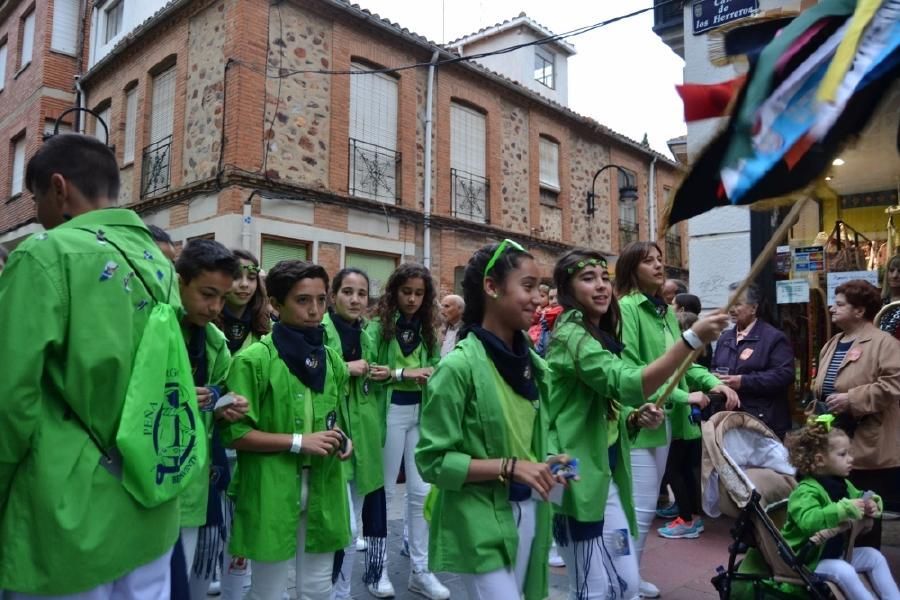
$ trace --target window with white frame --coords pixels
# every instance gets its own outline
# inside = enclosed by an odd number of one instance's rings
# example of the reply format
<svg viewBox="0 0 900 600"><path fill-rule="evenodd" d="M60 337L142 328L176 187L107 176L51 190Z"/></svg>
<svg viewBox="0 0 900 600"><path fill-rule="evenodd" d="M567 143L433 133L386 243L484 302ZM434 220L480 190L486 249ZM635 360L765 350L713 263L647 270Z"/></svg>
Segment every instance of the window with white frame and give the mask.
<svg viewBox="0 0 900 600"><path fill-rule="evenodd" d="M51 49L73 55L76 53L79 11L79 0L53 0L53 18L51 40Z"/></svg>
<svg viewBox="0 0 900 600"><path fill-rule="evenodd" d="M103 44L106 44L113 40L122 30L125 0L114 0L102 8L103 14L103 25L102 29L103 35Z"/></svg>
<svg viewBox="0 0 900 600"><path fill-rule="evenodd" d="M554 76L554 57L553 53L548 51L540 46L535 46L534 79L538 82L551 89L555 89Z"/></svg>
<svg viewBox="0 0 900 600"><path fill-rule="evenodd" d="M10 195L15 196L23 192L24 188L25 162L26 138L24 134L12 142L12 160L11 171L12 171Z"/></svg>
<svg viewBox="0 0 900 600"><path fill-rule="evenodd" d="M0 44L0 90L4 89L5 85L6 72L7 50L8 45L5 39Z"/></svg>
<svg viewBox="0 0 900 600"><path fill-rule="evenodd" d="M398 81L387 74L374 73L351 75L350 121L349 134L350 140L349 191L353 195L395 204L398 195L397 175L400 155L397 151L397 127ZM367 66L352 62L351 69L355 71L372 71Z"/></svg>
<svg viewBox="0 0 900 600"><path fill-rule="evenodd" d="M176 81L176 67L173 66L153 77L152 91L149 146L144 147L142 161L142 195L150 195L167 190L170 184L170 169L172 136L174 129L174 105Z"/></svg>
<svg viewBox="0 0 900 600"><path fill-rule="evenodd" d="M486 177L486 118L484 114L454 101L451 105L451 201L454 216L480 222L488 222L488 211L489 183Z"/></svg>
<svg viewBox="0 0 900 600"><path fill-rule="evenodd" d="M626 199L618 201L619 213L619 239L620 249L623 248L628 244L639 239L640 233L638 214L638 202L634 199ZM620 167L617 171L617 190L627 187L631 187L636 186L636 174L632 171Z"/></svg>
<svg viewBox="0 0 900 600"><path fill-rule="evenodd" d="M138 101L137 87L135 86L126 92L125 139L123 153L123 159L126 164L134 161L135 152L136 136L137 105Z"/></svg>
<svg viewBox="0 0 900 600"><path fill-rule="evenodd" d="M559 164L559 144L551 139L541 136L539 140L540 172L539 176L540 196L541 201L548 203L557 203L560 189Z"/></svg>
<svg viewBox="0 0 900 600"><path fill-rule="evenodd" d="M35 28L35 10L31 10L29 14L22 19L20 31L21 35L19 68L20 70L32 62L33 52Z"/></svg>
<svg viewBox="0 0 900 600"><path fill-rule="evenodd" d="M108 103L104 108L94 111L98 114L94 121L94 137L96 138L105 144L109 145L112 135L112 126L110 122L111 108ZM106 125L106 129L104 128L104 124Z"/></svg>
<svg viewBox="0 0 900 600"><path fill-rule="evenodd" d="M57 122L55 119L45 119L44 132L45 138L56 134L71 133L73 130L70 124L63 122Z"/></svg>

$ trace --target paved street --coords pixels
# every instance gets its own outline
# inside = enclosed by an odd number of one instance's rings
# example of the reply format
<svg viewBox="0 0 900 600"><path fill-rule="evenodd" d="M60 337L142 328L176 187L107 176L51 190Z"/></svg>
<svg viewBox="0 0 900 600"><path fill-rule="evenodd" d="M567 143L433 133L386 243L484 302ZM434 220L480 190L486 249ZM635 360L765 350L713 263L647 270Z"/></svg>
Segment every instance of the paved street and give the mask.
<svg viewBox="0 0 900 600"><path fill-rule="evenodd" d="M656 528L662 525L662 521L655 522L645 550L644 565L644 577L658 586L666 600L711 600L718 597L710 582L717 566L726 562L728 554L730 519L705 519L705 533L696 540L667 540L656 535ZM404 486L400 485L389 511L389 527L391 544L389 548L389 573L396 590L398 600L409 600L422 598L406 590L409 567L408 559L400 555L400 541L402 534L402 503ZM895 578L900 578L900 520L885 524L884 540L887 545L883 550L891 565ZM562 600L566 597L567 581L565 568L551 568L550 600ZM465 600L466 596L462 583L456 575L439 574L440 579L451 591L452 598ZM353 598L362 600L372 598L358 580L352 587ZM355 573L362 573L364 553L360 552L351 557L356 561ZM290 589L292 599L294 590Z"/></svg>

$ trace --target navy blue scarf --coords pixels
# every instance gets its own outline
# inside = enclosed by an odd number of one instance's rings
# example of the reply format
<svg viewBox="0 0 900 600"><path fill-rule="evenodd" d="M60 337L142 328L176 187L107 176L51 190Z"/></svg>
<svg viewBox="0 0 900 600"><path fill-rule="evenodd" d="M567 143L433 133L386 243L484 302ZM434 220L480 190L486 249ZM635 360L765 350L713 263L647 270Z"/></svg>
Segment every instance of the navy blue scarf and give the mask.
<svg viewBox="0 0 900 600"><path fill-rule="evenodd" d="M223 311L223 325L229 351L234 354L241 348L247 337L251 334L252 330L251 326L252 314L249 308L245 310L243 317L238 317L232 314L226 305Z"/></svg>
<svg viewBox="0 0 900 600"><path fill-rule="evenodd" d="M307 387L317 393L322 393L324 389L326 373L326 353L324 343L324 329L321 325L307 328L294 327L278 322L273 327L272 339L279 356L287 365L292 374L296 377Z"/></svg>
<svg viewBox="0 0 900 600"><path fill-rule="evenodd" d="M848 498L849 496L846 479L836 476L812 476L824 488L832 502L838 502L844 498ZM847 531L826 541L822 552L821 559L839 559L843 557L844 551L848 536Z"/></svg>
<svg viewBox="0 0 900 600"><path fill-rule="evenodd" d="M665 316L669 306L663 299L657 296L652 296L648 294L644 294L648 299L654 306L657 313L661 318Z"/></svg>
<svg viewBox="0 0 900 600"><path fill-rule="evenodd" d="M530 352L530 347L523 332L517 332L513 339L513 349L509 348L506 343L494 334L479 326L473 326L469 329L482 343L485 349L504 381L519 395L531 401L536 401L540 397L534 373L535 369Z"/></svg>
<svg viewBox="0 0 900 600"><path fill-rule="evenodd" d="M411 319L407 319L405 315L400 314L395 326L395 337L404 356L409 356L421 344L421 321L417 316L413 316Z"/></svg>
<svg viewBox="0 0 900 600"><path fill-rule="evenodd" d="M346 362L350 362L362 359L361 337L362 331L362 319L357 319L354 323L349 323L337 314L333 309L329 309L331 320L334 325L340 339L343 358Z"/></svg>

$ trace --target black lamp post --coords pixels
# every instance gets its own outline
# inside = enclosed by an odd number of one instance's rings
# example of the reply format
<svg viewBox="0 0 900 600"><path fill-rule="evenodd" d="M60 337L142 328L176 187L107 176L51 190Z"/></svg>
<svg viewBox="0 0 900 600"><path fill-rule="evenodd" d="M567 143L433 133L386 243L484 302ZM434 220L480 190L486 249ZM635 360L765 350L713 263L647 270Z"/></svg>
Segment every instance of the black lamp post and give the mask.
<svg viewBox="0 0 900 600"><path fill-rule="evenodd" d="M611 168L615 168L625 176L625 185L619 187L619 201L636 201L638 198L638 191L630 173L620 166L614 164L610 164L603 167L596 172L593 177L591 191L587 193L587 201L586 214L592 217L596 210L595 201L595 184L598 176L607 169Z"/></svg>
<svg viewBox="0 0 900 600"><path fill-rule="evenodd" d="M90 109L75 106L66 110L57 117L53 133L44 135L44 140L59 134L59 127L64 117L70 113L74 112L78 113L83 112L87 113L93 116L103 127L106 139L105 141L107 146L114 150L114 146L109 145L109 131L107 123L102 119L98 113ZM78 120L76 116L76 130L77 128Z"/></svg>

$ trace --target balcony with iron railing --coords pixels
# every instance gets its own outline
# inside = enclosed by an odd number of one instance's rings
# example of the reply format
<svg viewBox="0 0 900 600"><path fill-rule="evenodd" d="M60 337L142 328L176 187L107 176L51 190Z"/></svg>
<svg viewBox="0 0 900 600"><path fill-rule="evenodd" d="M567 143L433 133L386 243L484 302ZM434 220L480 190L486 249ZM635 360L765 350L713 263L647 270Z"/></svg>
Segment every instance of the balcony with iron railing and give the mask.
<svg viewBox="0 0 900 600"><path fill-rule="evenodd" d="M654 0L654 21L653 30L661 39L667 45L678 55L684 58L684 13L682 0Z"/></svg>
<svg viewBox="0 0 900 600"><path fill-rule="evenodd" d="M666 260L666 264L680 268L682 265L682 237L679 235L667 234L665 240Z"/></svg>
<svg viewBox="0 0 900 600"><path fill-rule="evenodd" d="M166 191L170 188L171 166L171 156L172 134L145 147L142 152L141 197L152 196Z"/></svg>
<svg viewBox="0 0 900 600"><path fill-rule="evenodd" d="M639 225L635 222L619 220L619 243L620 253L630 242L638 241L639 237Z"/></svg>
<svg viewBox="0 0 900 600"><path fill-rule="evenodd" d="M490 191L490 182L487 178L458 169L451 169L451 207L453 216L459 218L481 223L489 223L490 207L489 203Z"/></svg>
<svg viewBox="0 0 900 600"><path fill-rule="evenodd" d="M396 204L400 198L399 180L398 175L401 162L401 153L385 147L355 139L350 137L349 144L349 194L355 196L392 204Z"/></svg>

